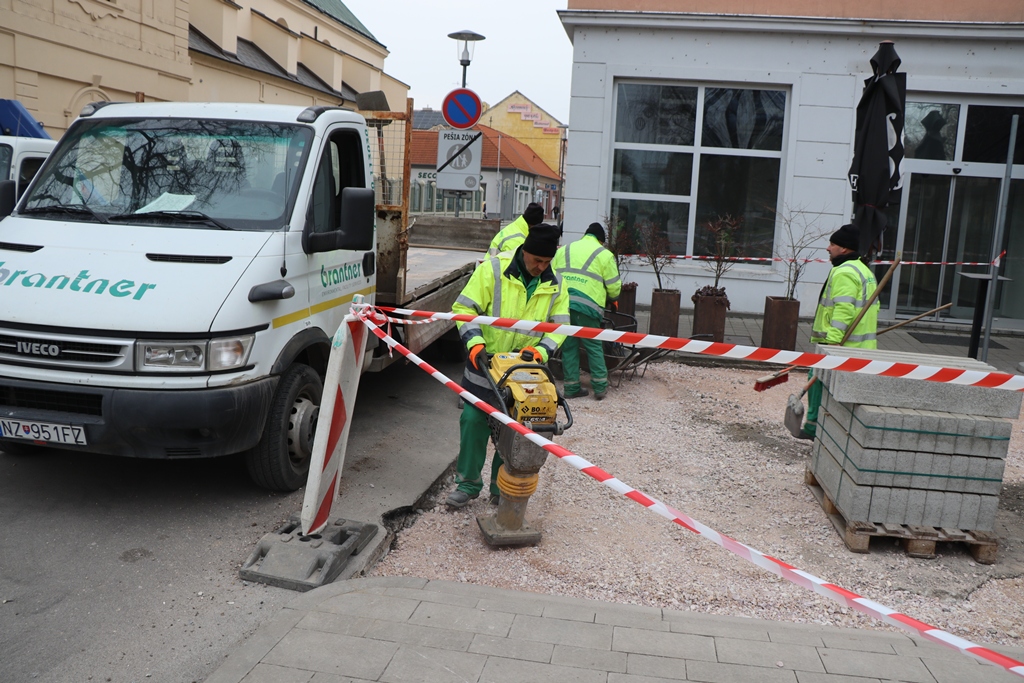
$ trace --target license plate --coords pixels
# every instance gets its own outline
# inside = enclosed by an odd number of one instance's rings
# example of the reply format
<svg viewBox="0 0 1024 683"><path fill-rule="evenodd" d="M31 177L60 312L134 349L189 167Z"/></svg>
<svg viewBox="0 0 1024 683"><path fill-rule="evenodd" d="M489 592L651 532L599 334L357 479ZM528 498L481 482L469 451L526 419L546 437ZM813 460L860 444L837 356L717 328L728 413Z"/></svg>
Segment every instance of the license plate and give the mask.
<svg viewBox="0 0 1024 683"><path fill-rule="evenodd" d="M20 420L0 419L0 436L33 441L77 445L87 445L84 427L76 425L59 424Z"/></svg>

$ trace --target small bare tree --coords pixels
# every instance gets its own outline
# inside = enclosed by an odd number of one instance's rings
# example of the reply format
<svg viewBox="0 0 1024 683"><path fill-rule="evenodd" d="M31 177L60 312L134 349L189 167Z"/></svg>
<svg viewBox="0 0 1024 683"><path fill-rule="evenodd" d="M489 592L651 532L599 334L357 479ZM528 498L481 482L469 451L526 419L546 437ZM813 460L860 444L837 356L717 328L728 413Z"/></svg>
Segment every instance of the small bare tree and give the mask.
<svg viewBox="0 0 1024 683"><path fill-rule="evenodd" d="M704 244L705 250L710 258L702 262L703 266L714 274L714 288L718 290L721 277L737 263L732 259L739 255L739 246L737 242L737 234L743 226L743 219L726 215L704 222Z"/></svg>
<svg viewBox="0 0 1024 683"><path fill-rule="evenodd" d="M605 216L603 220L607 238L605 246L613 254L620 276L623 280L629 271L630 260L637 251L635 241L628 232L623 221L619 220L614 220L609 216Z"/></svg>
<svg viewBox="0 0 1024 683"><path fill-rule="evenodd" d="M670 242L665 232L660 226L649 220L641 220L635 226L637 241L641 251L637 256L641 262L651 267L656 277L659 289L664 289L662 277L665 269L672 261Z"/></svg>
<svg viewBox="0 0 1024 683"><path fill-rule="evenodd" d="M795 299L797 286L808 264L808 254L815 243L830 234L830 228L819 226L819 221L824 217L824 211L810 212L803 206L793 208L784 204L781 210L773 211L782 227L778 249L778 255L787 265L786 299Z"/></svg>

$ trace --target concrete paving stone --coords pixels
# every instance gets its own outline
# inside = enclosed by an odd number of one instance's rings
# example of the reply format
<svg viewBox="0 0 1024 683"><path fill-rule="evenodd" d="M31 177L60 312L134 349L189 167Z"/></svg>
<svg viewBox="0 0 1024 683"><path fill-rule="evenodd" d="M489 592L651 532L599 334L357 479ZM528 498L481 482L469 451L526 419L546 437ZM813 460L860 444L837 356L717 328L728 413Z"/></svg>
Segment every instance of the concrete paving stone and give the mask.
<svg viewBox="0 0 1024 683"><path fill-rule="evenodd" d="M774 670L779 668L784 669L826 672L818 655L819 649L814 647L782 643L769 643L741 640L733 638L716 638L717 661L723 663L741 664L756 667L762 667ZM782 667L776 666L781 661Z"/></svg>
<svg viewBox="0 0 1024 683"><path fill-rule="evenodd" d="M355 637L362 637L377 620L370 618L313 611L308 611L294 628L331 633L335 633Z"/></svg>
<svg viewBox="0 0 1024 683"><path fill-rule="evenodd" d="M543 663L550 663L554 645L550 643L543 643L516 639L475 634L468 651L488 655L533 661Z"/></svg>
<svg viewBox="0 0 1024 683"><path fill-rule="evenodd" d="M532 683L606 683L607 672L530 662L526 662L498 657L489 657L479 678L479 683L522 683L528 681Z"/></svg>
<svg viewBox="0 0 1024 683"><path fill-rule="evenodd" d="M367 679L358 679L346 676L339 676L331 674L327 674L322 672L315 672L309 683L368 683Z"/></svg>
<svg viewBox="0 0 1024 683"><path fill-rule="evenodd" d="M399 648L398 644L382 641L375 641L329 633L310 631L291 631L262 659L262 663L341 675L347 675L377 681Z"/></svg>
<svg viewBox="0 0 1024 683"><path fill-rule="evenodd" d="M481 599L487 598L500 599L508 599L508 592L504 590L487 586L459 582L440 580L432 580L427 582L426 587L427 590L457 595L475 596Z"/></svg>
<svg viewBox="0 0 1024 683"><path fill-rule="evenodd" d="M387 596L404 598L421 601L463 606L473 608L478 606L479 598L472 596L456 595L435 591L397 587L391 587L386 589L384 594Z"/></svg>
<svg viewBox="0 0 1024 683"><path fill-rule="evenodd" d="M272 665L259 664L242 679L241 683L309 683L315 673L311 671L286 668Z"/></svg>
<svg viewBox="0 0 1024 683"><path fill-rule="evenodd" d="M926 526L941 526L943 506L945 497L943 492L930 490L926 492L924 517L922 523Z"/></svg>
<svg viewBox="0 0 1024 683"><path fill-rule="evenodd" d="M671 632L714 637L721 636L727 636L740 637L751 640L767 641L771 640L768 630L761 624L753 624L741 625L726 623L719 623L713 620L695 620L673 622L669 624Z"/></svg>
<svg viewBox="0 0 1024 683"><path fill-rule="evenodd" d="M962 494L961 507L960 524L958 528L967 530L976 529L978 522L978 516L980 509L981 496L970 494Z"/></svg>
<svg viewBox="0 0 1024 683"><path fill-rule="evenodd" d="M871 487L857 485L847 474L843 472L835 503L836 507L840 509L847 521L870 521L867 519L870 509Z"/></svg>
<svg viewBox="0 0 1024 683"><path fill-rule="evenodd" d="M642 613L632 613L624 611L608 610L599 610L595 615L595 622L615 626L621 626L665 632L672 631L670 622Z"/></svg>
<svg viewBox="0 0 1024 683"><path fill-rule="evenodd" d="M908 642L907 638L899 634L892 634L897 637L882 637L851 631L840 633L821 633L821 639L825 648L842 649L874 652L882 654L896 654L895 645Z"/></svg>
<svg viewBox="0 0 1024 683"><path fill-rule="evenodd" d="M889 515L889 511L888 507L892 491L895 489L884 487L872 487L868 520L873 521L881 521L887 519Z"/></svg>
<svg viewBox="0 0 1024 683"><path fill-rule="evenodd" d="M611 649L615 651L668 657L716 661L715 640L711 637L682 633L665 633L625 627L614 627L614 634Z"/></svg>
<svg viewBox="0 0 1024 683"><path fill-rule="evenodd" d="M931 489L940 488L945 489L948 481L927 476L932 473L937 466L939 460L950 457L926 452L912 453L912 463L908 469L909 472L919 473L919 476L913 476L905 478L900 478L899 486L905 488Z"/></svg>
<svg viewBox="0 0 1024 683"><path fill-rule="evenodd" d="M906 509L910 490L895 488L890 490L890 497L887 518L881 523L898 524L902 524L902 520L906 518Z"/></svg>
<svg viewBox="0 0 1024 683"><path fill-rule="evenodd" d="M383 577L371 579L360 578L334 582L301 594L288 603L295 609L316 609L327 600L333 597L349 593L358 592L377 594L384 594L388 586L402 586L412 588L420 588L427 584L427 579L412 577Z"/></svg>
<svg viewBox="0 0 1024 683"><path fill-rule="evenodd" d="M255 667L294 627L305 615L304 611L290 609L286 606L273 619L240 645L222 665L207 678L205 683L237 683Z"/></svg>
<svg viewBox="0 0 1024 683"><path fill-rule="evenodd" d="M959 455L955 455L950 457L949 473L951 478L947 490L957 491L962 493L966 491L968 487L967 479L969 463L973 458Z"/></svg>
<svg viewBox="0 0 1024 683"><path fill-rule="evenodd" d="M533 616L542 616L544 611L545 607L541 602L533 600L517 600L513 598L499 599L484 598L477 601L477 608L486 611L505 612L515 614L527 614Z"/></svg>
<svg viewBox="0 0 1024 683"><path fill-rule="evenodd" d="M962 494L948 491L944 493L940 524L937 526L948 528L960 528L962 505Z"/></svg>
<svg viewBox="0 0 1024 683"><path fill-rule="evenodd" d="M589 607L561 604L550 604L548 605L543 605L541 616L548 618L560 619L572 621L578 621L588 623L594 623L596 614L594 607Z"/></svg>
<svg viewBox="0 0 1024 683"><path fill-rule="evenodd" d="M893 450L879 450L878 464L877 468L879 472L873 474L873 481L858 481L859 477L857 468L844 466L844 470L848 473L859 483L871 486L880 486L891 487L896 486L894 473L898 470L897 461L897 457L900 452ZM872 478L871 474L867 474L864 478L868 479ZM851 454L847 450L847 458Z"/></svg>
<svg viewBox="0 0 1024 683"><path fill-rule="evenodd" d="M897 451L895 454L895 464L893 477L889 486L898 487L911 487L911 481L913 477L913 473L922 471L921 467L930 467L931 463L931 454L925 454L914 451ZM917 465L920 461L920 467Z"/></svg>
<svg viewBox="0 0 1024 683"><path fill-rule="evenodd" d="M609 673L607 683L675 683L675 679L646 676L640 676L631 674Z"/></svg>
<svg viewBox="0 0 1024 683"><path fill-rule="evenodd" d="M827 673L834 674L898 680L910 683L936 683L922 661L917 658L859 651L825 648L817 650Z"/></svg>
<svg viewBox="0 0 1024 683"><path fill-rule="evenodd" d="M992 683L1000 683L1014 681L1020 682L1020 677L994 665L978 661L962 655L956 659L922 656L921 660L931 673L937 683L961 683L966 681Z"/></svg>
<svg viewBox="0 0 1024 683"><path fill-rule="evenodd" d="M768 638L772 642L811 646L812 647L819 647L823 646L820 632L813 630L807 630L793 627L793 624L778 624L778 628L774 628L770 624L768 630ZM732 634L722 634L733 637L742 636L744 639L753 640L744 635L733 632Z"/></svg>
<svg viewBox="0 0 1024 683"><path fill-rule="evenodd" d="M687 680L709 683L797 683L796 672L791 670L714 662L694 661L687 661Z"/></svg>
<svg viewBox="0 0 1024 683"><path fill-rule="evenodd" d="M998 489L993 491L989 490L983 492L998 495L1001 489L1001 485L1004 477L1006 462L1002 459L992 458L986 460L985 479L996 480L995 482L981 482L980 485L994 487L998 487Z"/></svg>
<svg viewBox="0 0 1024 683"><path fill-rule="evenodd" d="M908 489L907 511L903 522L898 523L914 525L922 525L925 513L926 491L917 489Z"/></svg>
<svg viewBox="0 0 1024 683"><path fill-rule="evenodd" d="M515 615L508 637L548 643L609 650L612 645L613 626L580 622L548 618L539 618L522 615ZM648 634L653 632L643 631Z"/></svg>
<svg viewBox="0 0 1024 683"><path fill-rule="evenodd" d="M399 623L378 620L367 630L363 637L370 639L394 642L407 645L458 651L468 651L475 634L470 632L436 627L427 627L404 623Z"/></svg>
<svg viewBox="0 0 1024 683"><path fill-rule="evenodd" d="M631 675L678 680L687 680L687 660L681 659L641 654L637 653L629 653L627 657L627 673Z"/></svg>
<svg viewBox="0 0 1024 683"><path fill-rule="evenodd" d="M562 645L555 645L551 659L551 663L557 665L600 670L607 672L613 672L626 673L627 654L623 652L616 652Z"/></svg>
<svg viewBox="0 0 1024 683"><path fill-rule="evenodd" d="M378 680L387 683L460 683L477 680L488 660L486 656L469 653L403 645L398 650Z"/></svg>
<svg viewBox="0 0 1024 683"><path fill-rule="evenodd" d="M372 616L379 619L386 619L394 621L405 621L412 615L420 603L416 600L378 595L362 592L355 592L336 596L328 599L321 604L317 609L324 612L357 616Z"/></svg>
<svg viewBox="0 0 1024 683"><path fill-rule="evenodd" d="M451 629L497 636L508 636L514 619L519 617L508 613L484 611L477 609L423 602L419 605L412 615L408 618L408 622L416 625Z"/></svg>
<svg viewBox="0 0 1024 683"><path fill-rule="evenodd" d="M813 672L796 672L797 679L798 683L882 683L881 679L875 678L866 678L862 677L825 674Z"/></svg>
<svg viewBox="0 0 1024 683"><path fill-rule="evenodd" d="M994 496L984 495L979 497L979 507L976 525L973 529L981 531L993 531L995 524L995 519L999 500L999 496Z"/></svg>

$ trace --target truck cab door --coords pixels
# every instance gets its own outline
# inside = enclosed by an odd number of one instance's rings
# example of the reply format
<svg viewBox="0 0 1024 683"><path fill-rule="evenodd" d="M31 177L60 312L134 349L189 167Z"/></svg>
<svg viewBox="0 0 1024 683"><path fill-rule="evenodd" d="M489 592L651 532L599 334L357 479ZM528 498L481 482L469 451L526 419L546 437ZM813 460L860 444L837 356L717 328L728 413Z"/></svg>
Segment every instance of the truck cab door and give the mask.
<svg viewBox="0 0 1024 683"><path fill-rule="evenodd" d="M24 154L19 157L13 176L17 184L16 188L17 197L19 200L46 159L46 155L30 154Z"/></svg>
<svg viewBox="0 0 1024 683"><path fill-rule="evenodd" d="M314 323L332 335L341 323L355 294L363 294L367 301L372 301L375 284L374 195L367 186L364 141L357 129L341 127L327 133L320 155L311 192L302 242L309 261L308 282L310 312Z"/></svg>

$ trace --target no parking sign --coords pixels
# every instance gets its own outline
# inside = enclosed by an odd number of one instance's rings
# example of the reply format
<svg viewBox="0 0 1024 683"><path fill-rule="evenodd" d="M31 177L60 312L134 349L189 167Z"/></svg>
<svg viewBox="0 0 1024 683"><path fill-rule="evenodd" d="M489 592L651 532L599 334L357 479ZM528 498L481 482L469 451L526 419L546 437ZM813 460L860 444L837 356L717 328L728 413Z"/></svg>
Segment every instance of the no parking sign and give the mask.
<svg viewBox="0 0 1024 683"><path fill-rule="evenodd" d="M481 100L474 91L464 88L460 88L452 91L445 97L442 106L442 115L446 123L456 129L464 129L469 128L476 124L482 112Z"/></svg>

